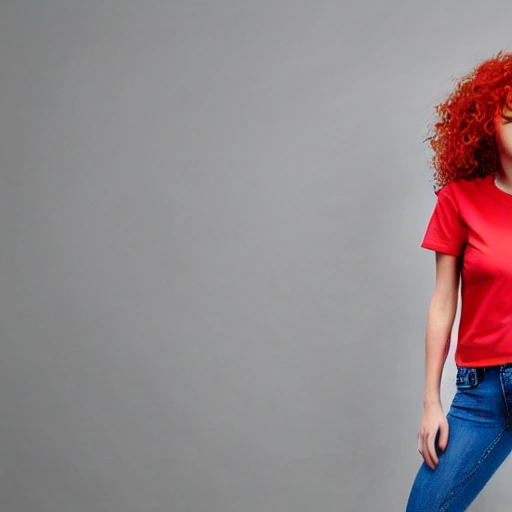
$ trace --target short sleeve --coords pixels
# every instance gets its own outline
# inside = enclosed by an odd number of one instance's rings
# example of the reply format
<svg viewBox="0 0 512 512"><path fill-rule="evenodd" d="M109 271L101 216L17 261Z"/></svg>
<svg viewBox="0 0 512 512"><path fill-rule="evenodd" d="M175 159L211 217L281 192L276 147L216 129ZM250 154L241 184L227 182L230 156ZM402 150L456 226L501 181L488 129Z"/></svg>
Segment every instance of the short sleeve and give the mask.
<svg viewBox="0 0 512 512"><path fill-rule="evenodd" d="M443 253L458 257L462 254L467 238L467 228L461 220L457 203L450 186L446 186L436 192L437 197L437 201L431 216L422 242L421 247Z"/></svg>

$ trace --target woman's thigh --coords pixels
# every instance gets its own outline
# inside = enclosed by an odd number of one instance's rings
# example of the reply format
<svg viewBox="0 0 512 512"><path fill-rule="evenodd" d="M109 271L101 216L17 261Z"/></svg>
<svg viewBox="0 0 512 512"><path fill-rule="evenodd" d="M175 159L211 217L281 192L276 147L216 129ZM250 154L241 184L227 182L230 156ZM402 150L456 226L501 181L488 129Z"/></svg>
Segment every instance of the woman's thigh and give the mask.
<svg viewBox="0 0 512 512"><path fill-rule="evenodd" d="M423 462L418 472L412 488L407 507L407 512L439 511L460 512L465 510L478 494L505 459L512 449L512 431L509 427L508 417L502 394L499 372L486 374L484 379L475 386L465 389L458 388L447 416L449 427L449 437L446 450L442 453L438 448L439 462L434 471Z"/></svg>

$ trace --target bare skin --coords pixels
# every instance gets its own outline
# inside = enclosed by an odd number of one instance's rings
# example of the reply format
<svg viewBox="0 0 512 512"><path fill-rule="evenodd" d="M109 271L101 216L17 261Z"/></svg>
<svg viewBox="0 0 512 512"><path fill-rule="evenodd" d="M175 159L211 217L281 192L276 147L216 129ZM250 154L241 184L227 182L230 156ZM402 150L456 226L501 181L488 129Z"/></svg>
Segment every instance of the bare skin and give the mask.
<svg viewBox="0 0 512 512"><path fill-rule="evenodd" d="M439 447L444 451L447 446L449 434L449 425L441 403L440 394L440 386L443 369L450 346L450 338L457 307L458 293L460 274L460 262L458 258L442 253L436 252L436 282L428 313L425 343L425 370L424 411L420 424L418 434L418 450L427 465L434 470L439 462L435 446L436 435L439 431ZM505 192L512 194L512 110L505 107L501 117L495 120L496 138L500 159L501 168L495 179L495 185Z"/></svg>
<svg viewBox="0 0 512 512"><path fill-rule="evenodd" d="M443 452L448 444L449 426L441 404L440 391L440 385L442 373L450 345L450 337L457 307L460 270L458 258L442 253L436 252L436 282L428 313L425 344L426 354L424 405L424 411L418 433L418 450L428 466L434 470L438 463L435 445L435 440L438 430L440 434L439 445Z"/></svg>

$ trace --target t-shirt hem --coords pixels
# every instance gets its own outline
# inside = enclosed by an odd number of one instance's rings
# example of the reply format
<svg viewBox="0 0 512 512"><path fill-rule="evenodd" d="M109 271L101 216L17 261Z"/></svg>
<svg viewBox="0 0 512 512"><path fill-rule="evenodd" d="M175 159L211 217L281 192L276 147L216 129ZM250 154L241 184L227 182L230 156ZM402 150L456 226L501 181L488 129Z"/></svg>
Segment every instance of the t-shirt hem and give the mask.
<svg viewBox="0 0 512 512"><path fill-rule="evenodd" d="M478 367L495 366L510 363L512 363L512 353L511 356L507 358L508 357L498 357L482 359L476 361L472 360L467 361L463 360L455 360L456 366L471 367Z"/></svg>

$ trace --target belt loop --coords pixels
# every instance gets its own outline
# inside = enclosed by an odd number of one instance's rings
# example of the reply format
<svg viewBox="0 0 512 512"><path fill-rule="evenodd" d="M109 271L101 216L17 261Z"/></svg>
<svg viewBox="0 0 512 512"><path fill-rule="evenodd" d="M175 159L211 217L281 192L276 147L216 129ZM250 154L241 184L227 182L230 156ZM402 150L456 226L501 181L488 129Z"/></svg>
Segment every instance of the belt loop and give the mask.
<svg viewBox="0 0 512 512"><path fill-rule="evenodd" d="M470 389L476 386L483 380L484 376L484 368L480 367L458 367L456 381L457 388L462 389Z"/></svg>

